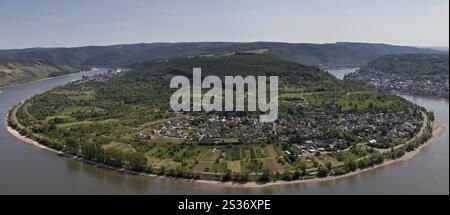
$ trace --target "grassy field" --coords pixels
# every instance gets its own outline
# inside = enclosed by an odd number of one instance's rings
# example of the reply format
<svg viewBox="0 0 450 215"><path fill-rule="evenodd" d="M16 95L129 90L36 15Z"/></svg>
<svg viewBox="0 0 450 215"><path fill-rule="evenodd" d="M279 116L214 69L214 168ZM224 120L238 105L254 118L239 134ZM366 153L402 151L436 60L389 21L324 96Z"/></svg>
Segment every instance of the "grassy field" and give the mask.
<svg viewBox="0 0 450 215"><path fill-rule="evenodd" d="M109 149L113 149L118 150L122 152L131 152L135 150L129 145L129 144L117 142L110 142L112 143L103 146L103 148L107 150Z"/></svg>
<svg viewBox="0 0 450 215"><path fill-rule="evenodd" d="M150 141L151 143L160 144L180 144L184 142L184 140L183 139L167 137L157 137L155 138Z"/></svg>
<svg viewBox="0 0 450 215"><path fill-rule="evenodd" d="M240 161L227 161L227 169L231 170L233 172L237 173L241 172L241 166Z"/></svg>
<svg viewBox="0 0 450 215"><path fill-rule="evenodd" d="M67 97L71 100L76 101L84 101L82 100L86 101L96 99L91 95L78 95L74 96L71 96Z"/></svg>

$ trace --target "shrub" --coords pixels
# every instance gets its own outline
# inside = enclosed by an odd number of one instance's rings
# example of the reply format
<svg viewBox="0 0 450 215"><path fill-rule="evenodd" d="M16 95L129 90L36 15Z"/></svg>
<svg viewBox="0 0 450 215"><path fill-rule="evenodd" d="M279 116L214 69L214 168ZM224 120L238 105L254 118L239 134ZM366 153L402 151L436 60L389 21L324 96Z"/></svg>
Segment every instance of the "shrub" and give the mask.
<svg viewBox="0 0 450 215"><path fill-rule="evenodd" d="M317 175L319 176L317 177L324 177L328 176L329 172L329 169L325 166L320 166L318 169Z"/></svg>

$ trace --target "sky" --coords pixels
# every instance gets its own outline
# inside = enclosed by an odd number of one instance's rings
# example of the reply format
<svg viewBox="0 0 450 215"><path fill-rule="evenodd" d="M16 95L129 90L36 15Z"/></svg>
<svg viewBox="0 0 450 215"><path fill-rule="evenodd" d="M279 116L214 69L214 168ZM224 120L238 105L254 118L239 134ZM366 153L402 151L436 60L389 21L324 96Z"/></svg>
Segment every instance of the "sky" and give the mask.
<svg viewBox="0 0 450 215"><path fill-rule="evenodd" d="M152 0L22 0L0 0L0 49L39 47L73 47L78 46L162 42L226 41L233 42L268 41L299 43L330 43L343 41L381 43L417 46L449 46L449 0L443 0L236 0Z"/></svg>

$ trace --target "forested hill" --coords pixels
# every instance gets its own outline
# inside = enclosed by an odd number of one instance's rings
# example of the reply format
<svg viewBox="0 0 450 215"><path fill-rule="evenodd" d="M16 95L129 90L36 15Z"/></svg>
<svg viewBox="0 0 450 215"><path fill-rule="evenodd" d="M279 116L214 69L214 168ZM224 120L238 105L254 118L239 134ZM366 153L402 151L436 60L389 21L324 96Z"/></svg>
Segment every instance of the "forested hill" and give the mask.
<svg viewBox="0 0 450 215"><path fill-rule="evenodd" d="M301 64L317 66L324 68L351 67L359 67L378 57L388 54L417 53L440 53L435 50L404 46L395 46L383 44L355 43L336 43L322 44L263 42L241 43L215 42L200 42L198 43L159 43L101 46L91 46L72 48L37 48L5 50L0 50L0 58L19 59L38 59L53 60L66 63L73 66L136 66L146 60L151 59L191 55L201 55L203 54L239 52L251 50L268 50L269 54L280 59L287 60Z"/></svg>
<svg viewBox="0 0 450 215"><path fill-rule="evenodd" d="M419 95L430 96L448 97L449 93L449 54L404 54L402 55L389 55L381 57L371 62L367 65L363 67L358 71L352 74L347 75L345 79L357 82L365 83L374 86L379 89L384 90L392 90Z"/></svg>
<svg viewBox="0 0 450 215"><path fill-rule="evenodd" d="M401 55L387 55L379 58L371 62L367 65L361 68L359 72L360 74L365 75L372 73L377 73L381 74L385 73L396 74L403 76L426 75L448 75L449 69L449 55L441 54L443 55L423 54L405 54Z"/></svg>
<svg viewBox="0 0 450 215"><path fill-rule="evenodd" d="M2 87L13 84L34 80L71 73L72 72L76 72L77 70L70 66L63 64L49 61L37 60L14 60L0 59L0 87Z"/></svg>
<svg viewBox="0 0 450 215"><path fill-rule="evenodd" d="M227 75L233 76L240 75L244 77L249 75L258 76L279 76L280 94L299 96L301 92L347 92L367 89L338 79L326 72L315 67L303 65L287 61L277 59L265 54L261 55L257 54L253 55L236 55L209 57L195 57L189 58L185 57L173 58L166 60L150 60L145 62L138 68L132 71L120 75L106 82L96 83L92 85L96 92L98 97L113 101L121 102L121 104L143 104L152 105L163 104L168 105L170 96L175 90L169 88L171 78L176 75L182 75L188 77L192 77L192 68L197 67L202 68L202 77L209 75L215 75L222 78Z"/></svg>

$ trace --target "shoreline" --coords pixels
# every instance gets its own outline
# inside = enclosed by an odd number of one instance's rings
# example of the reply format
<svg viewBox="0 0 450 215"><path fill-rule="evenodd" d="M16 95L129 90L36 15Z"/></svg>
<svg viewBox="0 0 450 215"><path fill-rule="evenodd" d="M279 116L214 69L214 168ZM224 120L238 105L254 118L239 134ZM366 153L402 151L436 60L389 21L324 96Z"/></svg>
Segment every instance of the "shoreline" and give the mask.
<svg viewBox="0 0 450 215"><path fill-rule="evenodd" d="M244 182L243 183L230 181L226 182L209 180L201 180L178 178L128 170L85 159L69 154L65 152L56 150L47 146L41 144L34 140L28 138L22 135L16 130L9 126L7 121L9 115L9 111L5 113L4 124L7 132L22 142L38 147L37 148L53 152L58 155L73 159L97 167L115 171L119 173L143 176L184 183L198 183L224 187L239 188L259 188L295 184L317 183L321 182L334 180L352 176L365 172L370 171L393 164L409 160L419 153L425 148L432 144L445 130L445 126L436 119L433 123L432 127L433 127L432 137L414 150L406 153L401 157L394 160L388 160L378 165L363 169L359 169L355 171L339 176L330 176L322 178L316 178L303 180L285 181L280 180L266 183L259 183L254 181Z"/></svg>
<svg viewBox="0 0 450 215"><path fill-rule="evenodd" d="M437 138L441 136L445 129L444 125L438 121L433 122L433 134L431 138L414 150L410 152L406 152L403 156L394 160L388 160L378 165L371 167L363 169L359 169L355 171L343 175L337 176L330 176L322 178L316 178L303 180L285 181L279 180L279 181L264 183L261 184L253 181L243 183L233 182L226 182L203 180L190 180L190 181L203 183L208 184L219 185L227 187L257 188L276 186L286 185L293 184L299 184L316 183L334 180L352 176L357 175L364 172L367 172L383 167L396 163L404 162L413 158L425 148L431 145Z"/></svg>
<svg viewBox="0 0 450 215"><path fill-rule="evenodd" d="M58 76L51 77L47 77L39 79L26 81L22 82L15 83L10 85L0 86L0 91L10 87L13 87L18 85L27 84L40 81L49 80L53 79L58 78L64 77L79 73L86 72L94 72L98 70L98 68L94 68L90 70L84 71L78 71L71 73L66 74Z"/></svg>
<svg viewBox="0 0 450 215"><path fill-rule="evenodd" d="M390 92L394 94L394 95L401 96L419 97L422 97L428 99L433 99L449 101L450 98L445 97L433 96L428 96L413 94L409 94L405 92L391 91L387 91L385 92Z"/></svg>

